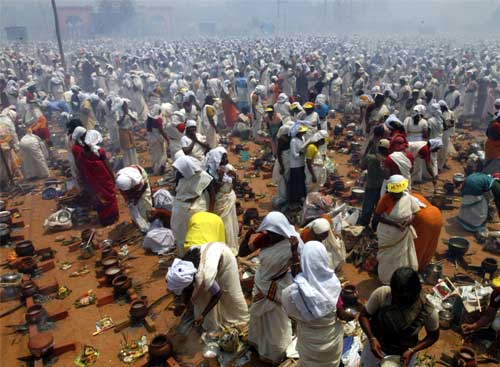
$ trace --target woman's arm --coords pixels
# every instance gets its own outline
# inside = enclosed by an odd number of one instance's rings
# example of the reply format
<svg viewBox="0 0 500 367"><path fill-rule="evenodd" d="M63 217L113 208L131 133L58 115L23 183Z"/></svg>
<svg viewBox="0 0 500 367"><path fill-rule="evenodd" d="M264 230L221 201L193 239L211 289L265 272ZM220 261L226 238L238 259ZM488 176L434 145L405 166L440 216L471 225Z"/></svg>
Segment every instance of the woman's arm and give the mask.
<svg viewBox="0 0 500 367"><path fill-rule="evenodd" d="M206 316L216 305L219 301L222 295L222 290L221 292L220 287L217 292L213 294L210 300L205 308L201 314L194 322L196 326L201 326L203 323Z"/></svg>
<svg viewBox="0 0 500 367"><path fill-rule="evenodd" d="M372 332L371 327L370 320L371 316L368 312L364 306L359 317L359 322L362 329L366 335L370 343L371 349L376 358L380 359L384 359L384 354L382 350L381 346L379 342Z"/></svg>
<svg viewBox="0 0 500 367"><path fill-rule="evenodd" d="M439 339L440 330L438 329L434 331L430 331L426 330L426 337L416 345L416 346L405 351L401 357L402 361L404 362L406 367L408 367L414 354L431 346Z"/></svg>
<svg viewBox="0 0 500 367"><path fill-rule="evenodd" d="M312 159L306 159L306 163L308 170L310 173L312 177L312 182L315 183L317 182L317 179L315 175L313 167L313 163Z"/></svg>

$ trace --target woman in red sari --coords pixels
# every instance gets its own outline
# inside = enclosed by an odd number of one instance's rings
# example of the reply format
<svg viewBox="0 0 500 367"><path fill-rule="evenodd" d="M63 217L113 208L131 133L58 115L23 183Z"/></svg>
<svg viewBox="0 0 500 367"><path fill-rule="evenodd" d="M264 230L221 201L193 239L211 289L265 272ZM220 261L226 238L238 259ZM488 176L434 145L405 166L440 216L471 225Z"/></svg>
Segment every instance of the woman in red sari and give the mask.
<svg viewBox="0 0 500 367"><path fill-rule="evenodd" d="M100 225L105 226L113 224L118 220L119 216L118 204L116 194L114 174L106 158L106 152L97 145L103 140L101 134L95 130L88 130L84 135L77 136L73 147L73 151L82 181L83 186L92 199L95 208L98 214Z"/></svg>

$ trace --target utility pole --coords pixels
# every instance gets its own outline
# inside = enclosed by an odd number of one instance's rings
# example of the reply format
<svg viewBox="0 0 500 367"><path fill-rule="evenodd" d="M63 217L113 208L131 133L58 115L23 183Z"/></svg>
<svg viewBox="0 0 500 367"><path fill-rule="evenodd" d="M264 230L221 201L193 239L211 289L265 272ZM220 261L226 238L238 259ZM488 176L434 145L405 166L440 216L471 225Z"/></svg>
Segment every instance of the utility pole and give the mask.
<svg viewBox="0 0 500 367"><path fill-rule="evenodd" d="M55 24L55 28L58 44L61 61L63 69L66 71L66 66L63 49L60 32L58 14L55 0L51 0L53 11Z"/></svg>

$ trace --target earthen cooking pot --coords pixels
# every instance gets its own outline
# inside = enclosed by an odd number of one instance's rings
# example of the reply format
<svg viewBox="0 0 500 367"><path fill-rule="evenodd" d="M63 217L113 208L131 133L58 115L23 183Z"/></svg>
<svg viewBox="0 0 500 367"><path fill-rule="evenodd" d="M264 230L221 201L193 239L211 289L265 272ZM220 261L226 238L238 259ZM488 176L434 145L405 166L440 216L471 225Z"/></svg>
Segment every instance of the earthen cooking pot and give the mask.
<svg viewBox="0 0 500 367"><path fill-rule="evenodd" d="M112 285L116 292L122 293L127 291L130 287L131 289L132 282L131 278L125 275L120 275L116 277L112 280Z"/></svg>
<svg viewBox="0 0 500 367"><path fill-rule="evenodd" d="M168 358L172 355L173 347L172 342L170 338L167 334L159 334L154 337L149 345L149 352L151 359L155 360L156 359L160 359L164 360Z"/></svg>
<svg viewBox="0 0 500 367"><path fill-rule="evenodd" d="M117 252L110 246L104 246L101 251L101 264L103 260L108 258L117 256Z"/></svg>
<svg viewBox="0 0 500 367"><path fill-rule="evenodd" d="M347 306L352 306L358 303L358 292L356 286L352 285L347 285L341 290L341 295L343 303Z"/></svg>
<svg viewBox="0 0 500 367"><path fill-rule="evenodd" d="M104 269L109 269L107 268L115 267L119 266L119 260L117 256L110 256L102 260L101 261L101 265L102 265Z"/></svg>
<svg viewBox="0 0 500 367"><path fill-rule="evenodd" d="M35 324L39 322L45 315L46 317L46 312L44 308L40 305L39 304L35 304L27 309L25 316L26 321L31 324Z"/></svg>
<svg viewBox="0 0 500 367"><path fill-rule="evenodd" d="M27 274L32 273L37 267L37 265L35 261L32 257L22 257L19 261L17 265L17 269L22 273Z"/></svg>
<svg viewBox="0 0 500 367"><path fill-rule="evenodd" d="M53 351L54 341L53 334L49 332L44 332L42 333L38 333L30 337L28 344L28 347L31 353L34 357L39 358L48 355Z"/></svg>
<svg viewBox="0 0 500 367"><path fill-rule="evenodd" d="M147 315L148 313L147 302L148 301L140 299L142 300L137 300L133 302L132 303L129 311L130 315L133 319L140 320L144 319Z"/></svg>
<svg viewBox="0 0 500 367"><path fill-rule="evenodd" d="M31 280L27 280L21 284L22 293L24 297L28 297L32 296L38 292L38 288L36 284L32 281Z"/></svg>
<svg viewBox="0 0 500 367"><path fill-rule="evenodd" d="M105 270L105 273L107 281L110 283L117 277L122 274L122 269L116 265Z"/></svg>

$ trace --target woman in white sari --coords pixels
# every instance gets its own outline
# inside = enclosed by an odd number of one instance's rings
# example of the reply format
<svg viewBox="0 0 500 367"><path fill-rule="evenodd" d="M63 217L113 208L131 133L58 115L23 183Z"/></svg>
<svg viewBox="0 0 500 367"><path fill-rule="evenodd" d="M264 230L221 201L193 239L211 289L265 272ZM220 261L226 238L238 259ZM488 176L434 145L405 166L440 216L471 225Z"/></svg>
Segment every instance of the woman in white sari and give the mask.
<svg viewBox="0 0 500 367"><path fill-rule="evenodd" d="M420 210L419 201L407 192L408 186L408 180L400 175L394 175L389 178L387 185L388 193L381 198L374 213L380 218L377 228L378 245L379 247L377 257L378 263L378 275L381 282L385 284L389 284L392 274L397 268L405 266L418 270L418 263L414 243L416 237L416 233L411 223L415 214Z"/></svg>
<svg viewBox="0 0 500 367"><path fill-rule="evenodd" d="M290 320L281 305L281 292L292 283L290 268L292 261L292 247L295 242L291 237L299 238L298 234L282 213L278 212L270 212L264 219L258 230L261 233L251 245L247 248L248 238L242 244L239 256L244 256L258 248L262 249L259 255L260 266L255 275L255 280L252 295L252 303L250 310L249 342L256 346L261 359L277 364L285 357L285 352L292 339L292 329Z"/></svg>
<svg viewBox="0 0 500 367"><path fill-rule="evenodd" d="M302 272L296 276L292 284L282 292L282 304L289 316L297 322L297 350L299 354L299 367L338 367L342 353L343 329L341 322L337 319L337 304L341 291L341 284L335 273L329 266L329 256L323 244L317 241L310 241L303 245L300 262Z"/></svg>
<svg viewBox="0 0 500 367"><path fill-rule="evenodd" d="M189 156L181 156L172 164L178 173L175 199L173 204L171 222L171 228L174 234L180 256L184 253L184 243L189 221L193 214L202 211L209 211L213 212L214 202L214 197L210 185L213 179L207 172L203 171L200 162L194 158Z"/></svg>
<svg viewBox="0 0 500 367"><path fill-rule="evenodd" d="M183 295L185 300L190 300L194 309L195 324L202 326L204 330L210 331L230 327L243 327L247 324L249 319L248 308L240 284L238 265L235 257L231 250L224 243L212 242L199 246L192 247L186 254L183 259L175 259L166 276L167 288L178 296Z"/></svg>
<svg viewBox="0 0 500 367"><path fill-rule="evenodd" d="M216 193L215 198L214 213L220 216L224 222L226 243L236 254L238 250L238 242L239 226L236 208L236 195L233 189L233 179L230 175L230 171L235 171L229 163L226 149L220 146L208 152L207 157L207 168L208 172L214 179L216 183Z"/></svg>

